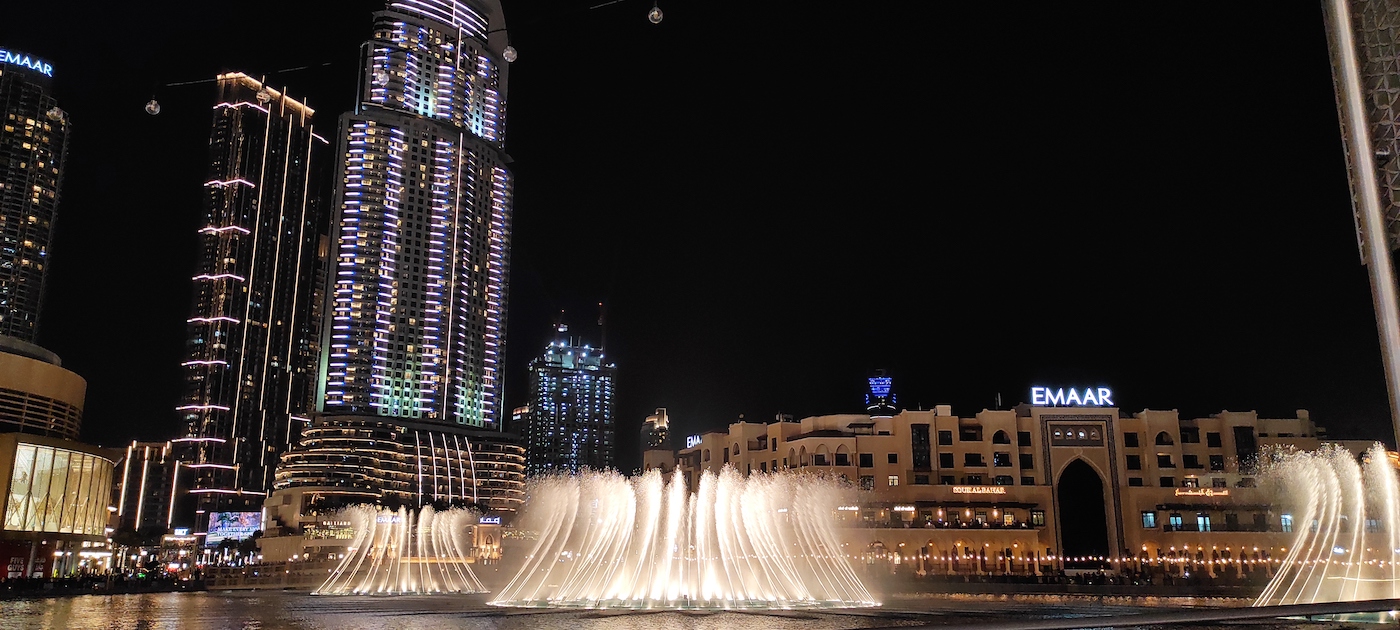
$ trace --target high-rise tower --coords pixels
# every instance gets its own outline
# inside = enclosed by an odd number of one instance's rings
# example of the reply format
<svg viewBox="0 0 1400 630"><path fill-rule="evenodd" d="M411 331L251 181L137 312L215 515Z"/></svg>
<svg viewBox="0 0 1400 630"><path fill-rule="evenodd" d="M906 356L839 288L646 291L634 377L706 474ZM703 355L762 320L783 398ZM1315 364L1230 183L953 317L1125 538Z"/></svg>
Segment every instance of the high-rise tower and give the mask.
<svg viewBox="0 0 1400 630"><path fill-rule="evenodd" d="M1400 101L1395 97L1400 91L1400 5L1388 0L1323 0L1324 13L1338 107L1361 258L1369 272L1394 428L1400 441L1400 304L1391 252L1400 247L1400 116Z"/></svg>
<svg viewBox="0 0 1400 630"><path fill-rule="evenodd" d="M322 379L325 413L381 416L499 431L503 422L502 378L512 198L512 180L503 148L506 84L504 23L498 1L391 0L386 11L374 13L374 37L366 43L359 101L354 111L342 116L334 268Z"/></svg>
<svg viewBox="0 0 1400 630"><path fill-rule="evenodd" d="M283 458L275 488L287 503L318 510L345 503L372 502L388 505L467 504L498 514L513 512L524 501L524 449L503 431L502 381L512 189L503 142L506 84L504 19L497 0L389 0L386 10L374 13L373 37L364 45L358 103L341 117L332 260L319 384L321 407L298 445Z"/></svg>
<svg viewBox="0 0 1400 630"><path fill-rule="evenodd" d="M315 284L325 238L314 175L325 158L327 142L313 132L311 108L243 73L230 73L217 76L218 102L214 107L203 225L199 231L202 254L197 274L184 363L186 390L178 410L188 426L188 436L178 442L189 451L180 458L192 472L191 482L197 513L216 511L258 511L270 487L278 459L299 436L313 407L321 321Z"/></svg>
<svg viewBox="0 0 1400 630"><path fill-rule="evenodd" d="M530 410L524 435L527 451L527 469L532 474L559 472L576 472L582 468L607 469L615 465L614 380L616 366L606 360L602 349L592 347L566 337L567 326L559 325L560 336L549 344L543 354L530 362Z"/></svg>
<svg viewBox="0 0 1400 630"><path fill-rule="evenodd" d="M0 334L31 343L36 342L41 302L43 297L65 159L69 126L67 114L58 107L51 90L53 69L49 63L20 52L0 49L0 151Z"/></svg>

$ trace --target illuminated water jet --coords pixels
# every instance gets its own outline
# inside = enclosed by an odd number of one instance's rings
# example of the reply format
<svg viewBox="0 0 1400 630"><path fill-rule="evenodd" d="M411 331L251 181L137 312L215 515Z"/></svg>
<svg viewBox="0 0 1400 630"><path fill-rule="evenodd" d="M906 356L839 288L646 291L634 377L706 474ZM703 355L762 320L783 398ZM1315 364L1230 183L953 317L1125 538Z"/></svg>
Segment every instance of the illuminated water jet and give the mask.
<svg viewBox="0 0 1400 630"><path fill-rule="evenodd" d="M835 511L849 490L836 480L795 473L741 475L729 467L719 474L703 473L693 494L678 473L667 484L657 470L632 480L614 472L586 472L576 476L552 476L533 480L521 525L538 532L538 539L515 577L491 603L496 605L609 608L771 608L878 606L852 569L835 531Z"/></svg>
<svg viewBox="0 0 1400 630"><path fill-rule="evenodd" d="M1363 466L1352 453L1334 445L1315 452L1275 452L1265 470L1265 478L1281 485L1283 501L1289 505L1296 533L1279 570L1256 601L1255 606L1400 598L1400 517L1400 490L1395 466L1380 443L1368 450Z"/></svg>
<svg viewBox="0 0 1400 630"><path fill-rule="evenodd" d="M339 518L349 521L355 533L345 557L322 585L312 594L372 594L479 593L486 591L467 563L471 548L468 527L477 523L477 514L458 508L437 513L430 505L415 513L400 507L397 511L367 506L354 506L341 511Z"/></svg>

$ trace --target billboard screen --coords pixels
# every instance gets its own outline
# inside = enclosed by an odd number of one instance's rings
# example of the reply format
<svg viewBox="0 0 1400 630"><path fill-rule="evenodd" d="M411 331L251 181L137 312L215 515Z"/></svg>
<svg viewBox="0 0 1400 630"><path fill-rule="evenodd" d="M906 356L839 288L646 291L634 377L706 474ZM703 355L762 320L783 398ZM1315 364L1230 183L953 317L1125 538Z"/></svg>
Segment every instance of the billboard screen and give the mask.
<svg viewBox="0 0 1400 630"><path fill-rule="evenodd" d="M261 512L209 512L209 524L205 544L209 546L216 546L225 540L240 540L250 538L254 532L262 529L261 518Z"/></svg>

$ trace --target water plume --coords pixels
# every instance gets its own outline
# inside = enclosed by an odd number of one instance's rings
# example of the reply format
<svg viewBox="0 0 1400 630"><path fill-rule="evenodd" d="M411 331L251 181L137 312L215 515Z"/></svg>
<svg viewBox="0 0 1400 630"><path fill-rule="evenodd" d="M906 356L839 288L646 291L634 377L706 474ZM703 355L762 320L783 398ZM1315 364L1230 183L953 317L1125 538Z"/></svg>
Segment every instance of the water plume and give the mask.
<svg viewBox="0 0 1400 630"><path fill-rule="evenodd" d="M438 513L429 505L416 513L403 508L395 510L363 505L343 509L337 517L350 522L354 536L345 556L328 578L313 594L379 594L478 593L486 591L467 562L471 549L468 528L477 523L477 513L457 508Z"/></svg>
<svg viewBox="0 0 1400 630"><path fill-rule="evenodd" d="M1396 468L1380 443L1368 450L1361 465L1353 454L1339 446L1329 446L1314 452L1280 451L1269 454L1262 478L1279 487L1281 501L1291 512L1295 534L1276 574L1256 601L1255 606L1393 598L1400 598L1400 499Z"/></svg>
<svg viewBox="0 0 1400 630"><path fill-rule="evenodd" d="M495 605L610 608L780 608L877 606L851 567L834 528L836 510L850 490L837 480L793 472L742 475L727 466L720 474L702 473L696 491L692 493L679 473L666 483L658 470L630 479L614 472L587 471L575 476L549 476L533 480L521 524L539 534L521 569L491 603Z"/></svg>

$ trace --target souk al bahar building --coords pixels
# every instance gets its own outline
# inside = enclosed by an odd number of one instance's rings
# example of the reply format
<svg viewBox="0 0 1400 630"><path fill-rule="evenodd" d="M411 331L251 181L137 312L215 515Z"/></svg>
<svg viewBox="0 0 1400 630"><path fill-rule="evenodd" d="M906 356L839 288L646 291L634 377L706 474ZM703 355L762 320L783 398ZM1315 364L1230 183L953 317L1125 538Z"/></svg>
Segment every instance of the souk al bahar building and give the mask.
<svg viewBox="0 0 1400 630"><path fill-rule="evenodd" d="M960 418L945 404L926 411L895 410L886 377L872 379L867 413L808 417L795 422L785 415L772 422L735 422L726 430L689 436L677 454L677 470L693 488L701 471L719 472L726 464L748 474L795 468L841 476L860 488L851 504L837 509L847 554L868 564L935 574L1035 574L1077 568L1227 572L1274 571L1294 538L1294 517L1271 504L1272 494L1255 474L1258 455L1274 445L1313 449L1330 442L1359 454L1372 443L1328 440L1303 409L1293 418L1263 419L1255 412L1225 412L1184 420L1176 410L1125 412L1114 405L1112 389L1034 388L1030 404Z"/></svg>

